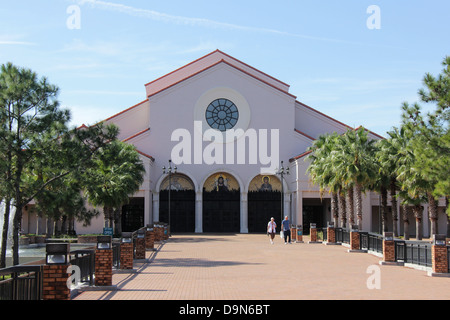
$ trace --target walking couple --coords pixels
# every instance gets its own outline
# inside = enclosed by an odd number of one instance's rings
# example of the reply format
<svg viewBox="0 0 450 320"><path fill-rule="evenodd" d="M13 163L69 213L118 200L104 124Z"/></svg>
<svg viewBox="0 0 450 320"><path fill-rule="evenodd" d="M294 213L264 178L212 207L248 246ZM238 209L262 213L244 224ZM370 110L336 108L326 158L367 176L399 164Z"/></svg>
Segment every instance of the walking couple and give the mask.
<svg viewBox="0 0 450 320"><path fill-rule="evenodd" d="M285 216L285 218L282 222L282 230L284 234L284 239L286 245L288 243L291 244L290 225L290 221L288 220L288 216ZM274 239L276 232L276 228L277 226L275 222L273 216L269 222L268 223L267 230L268 236L269 234L271 244L274 244ZM290 239L287 241L288 237Z"/></svg>

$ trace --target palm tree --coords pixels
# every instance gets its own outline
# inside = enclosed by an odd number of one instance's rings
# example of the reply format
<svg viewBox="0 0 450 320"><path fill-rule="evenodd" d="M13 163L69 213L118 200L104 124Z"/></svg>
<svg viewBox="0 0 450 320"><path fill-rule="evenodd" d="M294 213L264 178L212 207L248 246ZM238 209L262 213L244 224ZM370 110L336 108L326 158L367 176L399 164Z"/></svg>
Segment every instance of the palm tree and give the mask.
<svg viewBox="0 0 450 320"><path fill-rule="evenodd" d="M416 235L420 240L422 237L422 214L423 208L421 204L428 201L429 207L429 215L431 222L431 234L437 233L437 201L433 193L437 180L432 176L426 174L420 167L418 159L418 154L419 150L416 148L417 142L422 140L422 132L419 124L423 122L421 115L420 106L416 104L410 106L405 102L402 107L403 111L402 116L402 126L408 141L402 153L401 165L397 169L398 179L401 183L401 188L405 196L409 198L409 202L414 205L413 210L417 221L416 228Z"/></svg>
<svg viewBox="0 0 450 320"><path fill-rule="evenodd" d="M376 176L376 169L374 156L375 148L375 140L369 139L367 132L363 127L353 130L349 130L340 138L336 149L335 160L334 164L336 168L342 175L344 185L348 191L354 188L355 204L355 210L357 217L358 228L362 230L362 194L374 180Z"/></svg>
<svg viewBox="0 0 450 320"><path fill-rule="evenodd" d="M407 140L405 136L404 129L399 129L395 127L387 133L390 138L381 140L377 143L378 145L377 159L380 165L380 170L389 180L389 184L388 188L390 193L393 223L393 230L394 236L398 236L398 227L397 229L398 221L397 198L398 183L396 171L400 158L399 159L400 150L406 148Z"/></svg>
<svg viewBox="0 0 450 320"><path fill-rule="evenodd" d="M321 194L327 189L331 194L331 213L336 227L338 224L339 213L338 204L338 195L341 188L337 178L337 173L334 169L331 159L331 154L336 145L338 137L337 133L323 135L318 138L308 150L311 152L305 160L311 161L307 171L310 175L311 181L316 184L319 185ZM341 215L346 213L341 211Z"/></svg>
<svg viewBox="0 0 450 320"><path fill-rule="evenodd" d="M88 201L95 206L99 206L103 207L105 219L105 227L113 227L113 221L116 220L116 234L121 232L121 228L120 224L121 218L121 207L129 201L129 196L138 190L143 181L143 177L145 172L145 168L134 146L121 142L116 140L110 143L106 148L102 149L97 159L95 168L86 171L84 179L86 181L85 190ZM116 210L118 216L114 217L114 209Z"/></svg>

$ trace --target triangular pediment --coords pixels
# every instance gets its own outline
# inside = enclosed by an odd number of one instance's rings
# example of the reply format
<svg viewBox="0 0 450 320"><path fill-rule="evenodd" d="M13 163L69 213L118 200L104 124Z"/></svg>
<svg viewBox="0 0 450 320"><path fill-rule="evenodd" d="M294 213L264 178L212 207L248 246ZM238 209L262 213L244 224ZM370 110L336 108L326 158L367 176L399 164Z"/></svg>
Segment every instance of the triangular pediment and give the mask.
<svg viewBox="0 0 450 320"><path fill-rule="evenodd" d="M266 74L224 53L219 50L216 50L188 64L145 85L147 96L149 97L185 80L210 68L220 63L225 63L271 86L281 91L289 94L289 85L286 84L273 77Z"/></svg>

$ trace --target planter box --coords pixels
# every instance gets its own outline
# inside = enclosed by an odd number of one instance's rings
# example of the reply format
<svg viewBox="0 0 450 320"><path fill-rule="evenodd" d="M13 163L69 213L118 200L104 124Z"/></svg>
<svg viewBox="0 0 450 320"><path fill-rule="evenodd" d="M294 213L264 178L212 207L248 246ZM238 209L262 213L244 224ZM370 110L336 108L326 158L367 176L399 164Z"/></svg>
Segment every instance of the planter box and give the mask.
<svg viewBox="0 0 450 320"><path fill-rule="evenodd" d="M78 236L78 243L97 243L97 236Z"/></svg>
<svg viewBox="0 0 450 320"><path fill-rule="evenodd" d="M30 243L30 238L28 237L20 237L19 240L19 245L29 245Z"/></svg>
<svg viewBox="0 0 450 320"><path fill-rule="evenodd" d="M35 242L36 244L40 244L45 243L46 237L47 236L36 236L35 238Z"/></svg>

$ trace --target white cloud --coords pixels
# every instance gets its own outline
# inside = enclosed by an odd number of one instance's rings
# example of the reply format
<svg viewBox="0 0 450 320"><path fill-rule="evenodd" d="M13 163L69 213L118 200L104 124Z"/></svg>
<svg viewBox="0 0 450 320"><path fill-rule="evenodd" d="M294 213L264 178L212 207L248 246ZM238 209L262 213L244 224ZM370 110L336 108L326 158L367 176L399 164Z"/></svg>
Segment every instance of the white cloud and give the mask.
<svg viewBox="0 0 450 320"><path fill-rule="evenodd" d="M369 43L361 43L333 38L320 37L282 31L280 30L267 28L246 26L242 25L226 23L204 18L197 18L172 15L152 10L139 8L134 7L119 3L114 3L106 1L92 0L71 0L79 5L83 5L87 4L93 8L118 12L133 16L140 17L162 22L182 25L195 26L210 28L219 28L231 30L254 32L294 37L304 39L355 45L374 46Z"/></svg>

